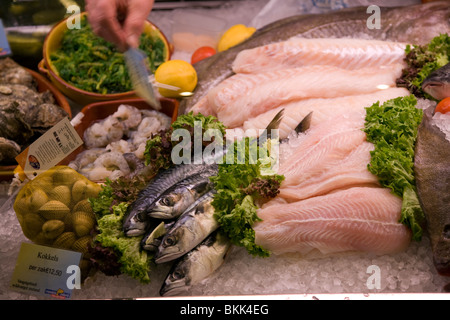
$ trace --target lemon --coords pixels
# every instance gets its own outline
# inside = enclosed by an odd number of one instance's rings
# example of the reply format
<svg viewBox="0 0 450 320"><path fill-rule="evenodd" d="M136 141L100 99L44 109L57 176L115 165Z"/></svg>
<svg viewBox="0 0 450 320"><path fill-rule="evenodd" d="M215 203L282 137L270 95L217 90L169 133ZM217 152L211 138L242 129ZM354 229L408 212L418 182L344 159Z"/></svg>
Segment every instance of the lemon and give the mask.
<svg viewBox="0 0 450 320"><path fill-rule="evenodd" d="M197 73L193 66L189 63L183 60L169 60L169 61L162 63L157 69L155 73L155 79L158 83L171 86L178 87L179 89L175 91L164 88L158 88L160 94L165 97L171 98L175 98L180 97L189 93L193 92L198 82Z"/></svg>
<svg viewBox="0 0 450 320"><path fill-rule="evenodd" d="M218 44L218 52L224 51L234 46L235 46L249 38L257 30L253 27L248 27L242 24L238 24L229 28L221 37Z"/></svg>

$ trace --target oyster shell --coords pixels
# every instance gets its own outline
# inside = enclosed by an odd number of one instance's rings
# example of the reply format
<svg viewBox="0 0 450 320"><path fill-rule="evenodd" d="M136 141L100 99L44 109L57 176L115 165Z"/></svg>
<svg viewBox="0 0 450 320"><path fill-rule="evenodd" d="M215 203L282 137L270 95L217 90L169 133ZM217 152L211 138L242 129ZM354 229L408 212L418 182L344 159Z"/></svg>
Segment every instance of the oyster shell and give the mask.
<svg viewBox="0 0 450 320"><path fill-rule="evenodd" d="M31 128L41 134L46 132L50 128L57 124L61 120L65 117L69 116L67 112L59 106L51 103L43 103L34 109L30 114L30 120Z"/></svg>
<svg viewBox="0 0 450 320"><path fill-rule="evenodd" d="M14 162L15 157L21 152L21 147L15 142L11 140L7 139L3 137L0 137L0 163L9 163L13 164Z"/></svg>
<svg viewBox="0 0 450 320"><path fill-rule="evenodd" d="M5 83L10 84L20 84L26 86L30 88L34 88L36 86L35 81L30 73L25 69L18 64L13 60L9 58L0 59L0 85Z"/></svg>
<svg viewBox="0 0 450 320"><path fill-rule="evenodd" d="M26 121L24 113L21 110L18 103L14 101L8 100L6 101L0 101L0 137L2 137L14 141L18 144L22 146L28 142L33 135L33 131Z"/></svg>

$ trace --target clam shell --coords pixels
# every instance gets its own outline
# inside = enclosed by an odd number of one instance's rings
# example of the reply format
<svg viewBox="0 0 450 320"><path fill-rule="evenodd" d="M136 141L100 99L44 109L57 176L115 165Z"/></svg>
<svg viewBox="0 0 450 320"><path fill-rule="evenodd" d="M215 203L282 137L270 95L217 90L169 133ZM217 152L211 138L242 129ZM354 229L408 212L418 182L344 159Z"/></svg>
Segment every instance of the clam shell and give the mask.
<svg viewBox="0 0 450 320"><path fill-rule="evenodd" d="M94 227L96 222L92 215L83 211L78 211L73 213L73 227L77 236L82 237L88 235Z"/></svg>
<svg viewBox="0 0 450 320"><path fill-rule="evenodd" d="M59 167L55 167L52 176L54 185L65 185L71 188L75 182L81 178L85 178L82 176L76 171L69 167L65 166L57 166Z"/></svg>
<svg viewBox="0 0 450 320"><path fill-rule="evenodd" d="M75 233L71 232L65 232L63 233L57 237L53 243L53 246L59 248L66 249L70 249L77 239Z"/></svg>
<svg viewBox="0 0 450 320"><path fill-rule="evenodd" d="M31 213L24 216L21 224L22 230L25 236L26 237L31 240L37 236L41 231L45 221L40 215L33 213Z"/></svg>
<svg viewBox="0 0 450 320"><path fill-rule="evenodd" d="M45 191L38 187L39 188L32 188L32 192L30 196L29 197L29 209L34 212L35 212L40 208L46 203L48 202L48 197Z"/></svg>
<svg viewBox="0 0 450 320"><path fill-rule="evenodd" d="M88 213L92 215L93 219L95 219L95 216L91 205L89 201L90 200L84 199L75 204L73 208L73 212L82 211Z"/></svg>
<svg viewBox="0 0 450 320"><path fill-rule="evenodd" d="M63 203L59 201L55 200L51 200L46 203L40 208L39 207L38 213L46 219L49 220L60 220L64 219L65 215L69 213L70 211L69 207L68 207Z"/></svg>
<svg viewBox="0 0 450 320"><path fill-rule="evenodd" d="M88 249L92 242L92 237L88 235L86 236L84 236L76 240L73 244L71 248L76 251L83 253L83 255L89 254L88 253L89 249Z"/></svg>
<svg viewBox="0 0 450 320"><path fill-rule="evenodd" d="M65 225L64 224L61 220L48 220L43 224L42 229L43 232L45 237L49 239L54 239L56 238L64 232Z"/></svg>
<svg viewBox="0 0 450 320"><path fill-rule="evenodd" d="M56 200L61 202L67 206L68 207L70 207L72 198L71 195L71 191L69 187L65 185L60 185L53 188L53 189L49 191L49 199L52 200Z"/></svg>

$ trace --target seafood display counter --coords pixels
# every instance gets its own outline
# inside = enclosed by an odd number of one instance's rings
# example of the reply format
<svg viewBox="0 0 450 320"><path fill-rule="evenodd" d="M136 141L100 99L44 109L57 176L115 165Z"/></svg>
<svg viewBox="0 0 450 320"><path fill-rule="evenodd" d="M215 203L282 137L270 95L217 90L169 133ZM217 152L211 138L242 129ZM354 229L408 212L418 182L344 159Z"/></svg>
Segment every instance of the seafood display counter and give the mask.
<svg viewBox="0 0 450 320"><path fill-rule="evenodd" d="M166 299L260 299L267 300L352 299L448 299L450 290L448 232L448 196L450 137L450 112L445 72L450 58L449 10L448 1L434 1L422 5L419 0L400 7L382 7L381 26L370 29L367 10L358 0L349 8L332 8L298 0L304 11L288 15L291 4L268 1L239 0L188 8L157 1L149 19L164 39L161 61L153 60L155 90L161 109L135 97L92 102L65 96L48 80L48 70L40 69L42 75L22 67L9 58L1 60L0 101L6 124L19 123L24 127L6 128L2 143L9 142L8 175L1 181L0 272L0 299ZM52 125L67 118L83 143L51 169L32 177L11 161L28 146L32 131L44 135ZM22 280L32 271L20 271L30 258L23 255L29 243L43 260L58 260L56 251L69 252L80 261L80 287L40 289L40 280ZM189 75L175 83L162 83L172 75L158 73L158 66L171 62ZM125 65L118 57L110 68L110 76L122 83ZM96 90L107 80L100 74L93 89L91 80L75 79L85 85L83 90ZM215 46L215 50L193 62L195 48ZM45 58L65 65L69 56L59 51ZM92 61L78 65L93 74L101 64ZM195 90L182 90L187 78L195 74ZM63 271L31 266L42 273L61 276ZM34 124L18 117L27 107ZM33 107L46 111L45 115L34 112ZM73 73L61 84L75 80ZM97 43L98 50L113 50ZM179 36L184 30L192 35ZM38 87L26 87L25 81Z"/></svg>

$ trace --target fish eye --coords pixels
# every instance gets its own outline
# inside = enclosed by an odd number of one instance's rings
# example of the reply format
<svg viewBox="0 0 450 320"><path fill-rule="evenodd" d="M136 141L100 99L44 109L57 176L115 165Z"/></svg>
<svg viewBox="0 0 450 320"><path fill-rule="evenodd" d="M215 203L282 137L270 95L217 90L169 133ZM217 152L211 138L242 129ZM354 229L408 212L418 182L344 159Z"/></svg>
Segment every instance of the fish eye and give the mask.
<svg viewBox="0 0 450 320"><path fill-rule="evenodd" d="M174 202L172 198L170 197L166 197L162 199L161 202L163 205L168 206L173 206L174 204Z"/></svg>
<svg viewBox="0 0 450 320"><path fill-rule="evenodd" d="M183 279L185 275L184 274L183 270L179 269L177 269L173 272L172 277L176 280Z"/></svg>
<svg viewBox="0 0 450 320"><path fill-rule="evenodd" d="M176 238L172 236L167 237L164 241L164 246L171 246L176 244Z"/></svg>

